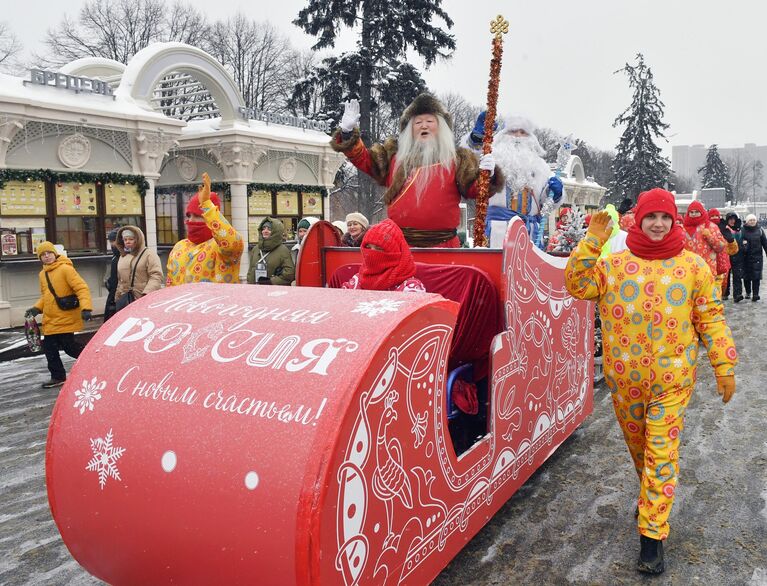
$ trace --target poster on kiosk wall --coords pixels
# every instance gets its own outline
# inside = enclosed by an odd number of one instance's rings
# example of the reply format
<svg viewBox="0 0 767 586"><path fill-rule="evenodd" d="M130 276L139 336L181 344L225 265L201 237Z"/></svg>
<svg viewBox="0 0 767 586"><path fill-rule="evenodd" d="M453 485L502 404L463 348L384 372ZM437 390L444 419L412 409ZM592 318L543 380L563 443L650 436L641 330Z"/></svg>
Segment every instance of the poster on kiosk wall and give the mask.
<svg viewBox="0 0 767 586"><path fill-rule="evenodd" d="M96 187L94 183L84 183L72 182L70 183L58 183L56 186L56 210L58 215L67 216L97 216Z"/></svg>

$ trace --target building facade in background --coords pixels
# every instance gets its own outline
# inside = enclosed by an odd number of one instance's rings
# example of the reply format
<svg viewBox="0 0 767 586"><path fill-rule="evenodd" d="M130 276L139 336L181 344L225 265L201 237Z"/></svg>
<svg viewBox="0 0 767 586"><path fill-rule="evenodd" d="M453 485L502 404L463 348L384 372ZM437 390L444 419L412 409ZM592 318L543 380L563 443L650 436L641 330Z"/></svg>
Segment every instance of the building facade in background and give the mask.
<svg viewBox="0 0 767 586"><path fill-rule="evenodd" d="M719 155L728 166L731 176L732 187L737 191L736 195L738 203L732 210L741 213L754 213L762 226L767 226L767 145L757 145L753 143L747 143L742 147L729 148L718 146ZM672 169L679 176L695 179L700 185L700 176L697 171L705 165L708 149L707 145L698 144L689 146L672 146ZM761 178L760 183L754 186L751 165L758 161L762 163ZM692 194L682 194L682 198L693 199Z"/></svg>
<svg viewBox="0 0 767 586"><path fill-rule="evenodd" d="M767 145L760 146L753 143L747 143L742 147L736 147L732 148L717 146L719 154L723 161L731 167L733 161L747 168L749 164L758 161L762 162L764 178L761 183L761 198L759 192L756 193L757 199L767 199L764 195L767 191ZM708 149L707 145L698 144L689 146L672 146L672 170L679 176L696 179L699 185L700 180L699 169L705 166ZM752 193L744 193L742 199L747 196L751 199Z"/></svg>
<svg viewBox="0 0 767 586"><path fill-rule="evenodd" d="M251 243L258 239L257 226L266 215L280 217L290 238L302 216L328 217L328 191L344 158L330 149L325 123L248 109L232 78L214 58L198 48L179 43L156 43L137 53L127 65L101 58L80 59L54 71L32 70L25 79L0 74L0 327L23 324L23 312L39 297L39 263L33 251L43 239L62 245L91 289L97 313L108 295L103 282L110 255L106 235L114 227L133 223L145 231L148 245L164 257L176 241L184 237L184 211L189 198L195 194L204 171L208 173L221 197L224 214ZM242 277L249 266L244 257Z"/></svg>

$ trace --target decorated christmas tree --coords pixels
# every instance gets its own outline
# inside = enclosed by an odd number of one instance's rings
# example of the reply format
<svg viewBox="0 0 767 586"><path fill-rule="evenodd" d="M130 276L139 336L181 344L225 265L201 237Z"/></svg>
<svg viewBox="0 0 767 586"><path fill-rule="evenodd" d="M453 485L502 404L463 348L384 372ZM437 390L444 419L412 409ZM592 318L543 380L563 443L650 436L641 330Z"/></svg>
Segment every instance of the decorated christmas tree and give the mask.
<svg viewBox="0 0 767 586"><path fill-rule="evenodd" d="M571 208L562 208L559 222L557 224L557 228L550 238L547 248L547 252L566 253L571 252L586 234L585 215L576 205Z"/></svg>

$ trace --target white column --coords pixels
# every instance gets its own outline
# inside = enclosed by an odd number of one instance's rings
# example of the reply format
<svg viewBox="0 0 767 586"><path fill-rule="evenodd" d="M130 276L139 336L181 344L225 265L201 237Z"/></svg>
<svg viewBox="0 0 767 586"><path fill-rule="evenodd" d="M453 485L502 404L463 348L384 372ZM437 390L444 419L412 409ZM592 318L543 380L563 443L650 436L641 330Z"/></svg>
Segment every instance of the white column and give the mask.
<svg viewBox="0 0 767 586"><path fill-rule="evenodd" d="M231 205L232 225L240 234L244 240L245 244L240 266L240 282L245 282L247 276L248 266L248 225L247 182L238 182L230 181L231 195Z"/></svg>
<svg viewBox="0 0 767 586"><path fill-rule="evenodd" d="M146 178L149 185L144 198L145 216L145 234L147 247L157 252L157 227L156 212L155 185L157 177L151 178L147 176Z"/></svg>

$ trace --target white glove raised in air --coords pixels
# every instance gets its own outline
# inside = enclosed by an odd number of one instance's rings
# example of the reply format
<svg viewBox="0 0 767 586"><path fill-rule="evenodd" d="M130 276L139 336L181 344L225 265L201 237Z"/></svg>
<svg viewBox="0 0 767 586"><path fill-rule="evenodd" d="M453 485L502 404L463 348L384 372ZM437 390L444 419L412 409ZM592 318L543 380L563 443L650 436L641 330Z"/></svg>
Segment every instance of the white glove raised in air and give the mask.
<svg viewBox="0 0 767 586"><path fill-rule="evenodd" d="M480 155L479 164L479 169L489 171L491 176L493 176L496 164L494 157L492 153Z"/></svg>
<svg viewBox="0 0 767 586"><path fill-rule="evenodd" d="M353 99L344 103L344 112L339 125L342 131L347 133L352 131L356 127L358 126L360 118L359 100Z"/></svg>

